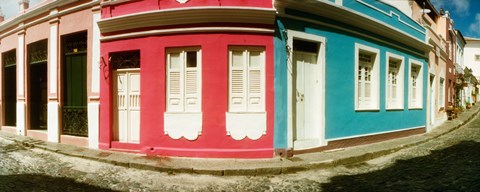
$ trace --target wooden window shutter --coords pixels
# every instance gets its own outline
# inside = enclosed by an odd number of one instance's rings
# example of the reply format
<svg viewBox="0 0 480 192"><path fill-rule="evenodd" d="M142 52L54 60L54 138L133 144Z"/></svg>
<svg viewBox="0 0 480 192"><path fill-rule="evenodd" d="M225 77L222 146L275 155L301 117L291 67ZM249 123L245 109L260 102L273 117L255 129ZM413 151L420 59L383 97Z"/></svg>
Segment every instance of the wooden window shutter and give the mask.
<svg viewBox="0 0 480 192"><path fill-rule="evenodd" d="M246 111L247 107L246 102L246 72L245 51L239 50L231 50L229 56L230 54L230 76L229 83L230 81L229 90L229 111L234 112L242 112Z"/></svg>
<svg viewBox="0 0 480 192"><path fill-rule="evenodd" d="M183 75L182 71L183 71L181 52L173 52L168 54L167 71L167 111L172 112L182 112L184 107L183 105L184 101L183 96Z"/></svg>

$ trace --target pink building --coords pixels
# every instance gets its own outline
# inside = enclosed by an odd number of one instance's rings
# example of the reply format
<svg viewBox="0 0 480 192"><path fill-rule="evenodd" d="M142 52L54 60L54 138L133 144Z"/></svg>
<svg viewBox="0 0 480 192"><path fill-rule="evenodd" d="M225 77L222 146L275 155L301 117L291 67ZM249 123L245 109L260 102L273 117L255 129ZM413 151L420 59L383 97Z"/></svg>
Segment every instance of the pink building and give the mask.
<svg viewBox="0 0 480 192"><path fill-rule="evenodd" d="M101 32L100 81L100 127L99 148L106 149L132 151L149 154L169 156L224 157L260 158L274 156L273 138L274 112L273 42L275 11L270 0L144 0L142 1L102 1L101 6L102 18L98 23Z"/></svg>

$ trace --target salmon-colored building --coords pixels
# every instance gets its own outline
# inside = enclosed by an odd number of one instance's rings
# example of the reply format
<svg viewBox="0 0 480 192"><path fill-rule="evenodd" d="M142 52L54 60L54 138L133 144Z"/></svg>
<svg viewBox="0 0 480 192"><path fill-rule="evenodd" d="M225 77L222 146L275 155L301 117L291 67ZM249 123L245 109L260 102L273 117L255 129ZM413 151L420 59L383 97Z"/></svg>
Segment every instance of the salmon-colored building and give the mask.
<svg viewBox="0 0 480 192"><path fill-rule="evenodd" d="M99 81L100 77L99 62L99 40L100 34L96 22L100 17L100 2L95 0L77 0L65 1L45 0L34 6L30 6L28 1L18 0L19 12L16 16L0 19L0 58L2 71L0 81L2 93L0 102L1 108L1 130L48 141L72 144L94 148L98 148L99 102Z"/></svg>

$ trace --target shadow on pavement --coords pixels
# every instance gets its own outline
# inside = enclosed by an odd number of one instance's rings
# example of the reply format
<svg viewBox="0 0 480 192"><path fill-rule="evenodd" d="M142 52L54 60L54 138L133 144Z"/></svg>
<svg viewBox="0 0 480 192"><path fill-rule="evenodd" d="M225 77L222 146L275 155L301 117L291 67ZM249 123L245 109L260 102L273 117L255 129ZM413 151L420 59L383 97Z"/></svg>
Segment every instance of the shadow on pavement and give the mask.
<svg viewBox="0 0 480 192"><path fill-rule="evenodd" d="M15 191L15 192L20 191L30 192L37 191L48 191L46 192L55 191L75 192L86 191L105 192L113 190L98 187L86 184L75 182L73 179L60 177L53 177L45 175L35 174L21 174L17 175L0 175L0 191L4 192Z"/></svg>
<svg viewBox="0 0 480 192"><path fill-rule="evenodd" d="M404 160L400 160L396 162L390 167L377 171L356 175L345 175L333 177L330 183L322 184L322 191L397 191L478 191L480 188L480 143L472 141L464 141L453 146L440 150L432 151L431 155Z"/></svg>

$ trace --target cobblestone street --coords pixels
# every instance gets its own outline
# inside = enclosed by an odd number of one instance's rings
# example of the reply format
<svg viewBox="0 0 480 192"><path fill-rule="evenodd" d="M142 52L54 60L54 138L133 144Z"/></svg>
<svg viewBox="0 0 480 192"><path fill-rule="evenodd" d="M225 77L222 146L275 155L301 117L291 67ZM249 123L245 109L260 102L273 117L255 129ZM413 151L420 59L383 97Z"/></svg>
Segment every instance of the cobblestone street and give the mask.
<svg viewBox="0 0 480 192"><path fill-rule="evenodd" d="M439 138L386 156L368 161L360 164L341 166L331 168L301 172L295 174L268 176L218 176L164 173L132 169L80 158L70 157L34 148L28 148L8 140L0 139L0 191L151 191L475 191L480 188L480 120L477 116L471 123Z"/></svg>

